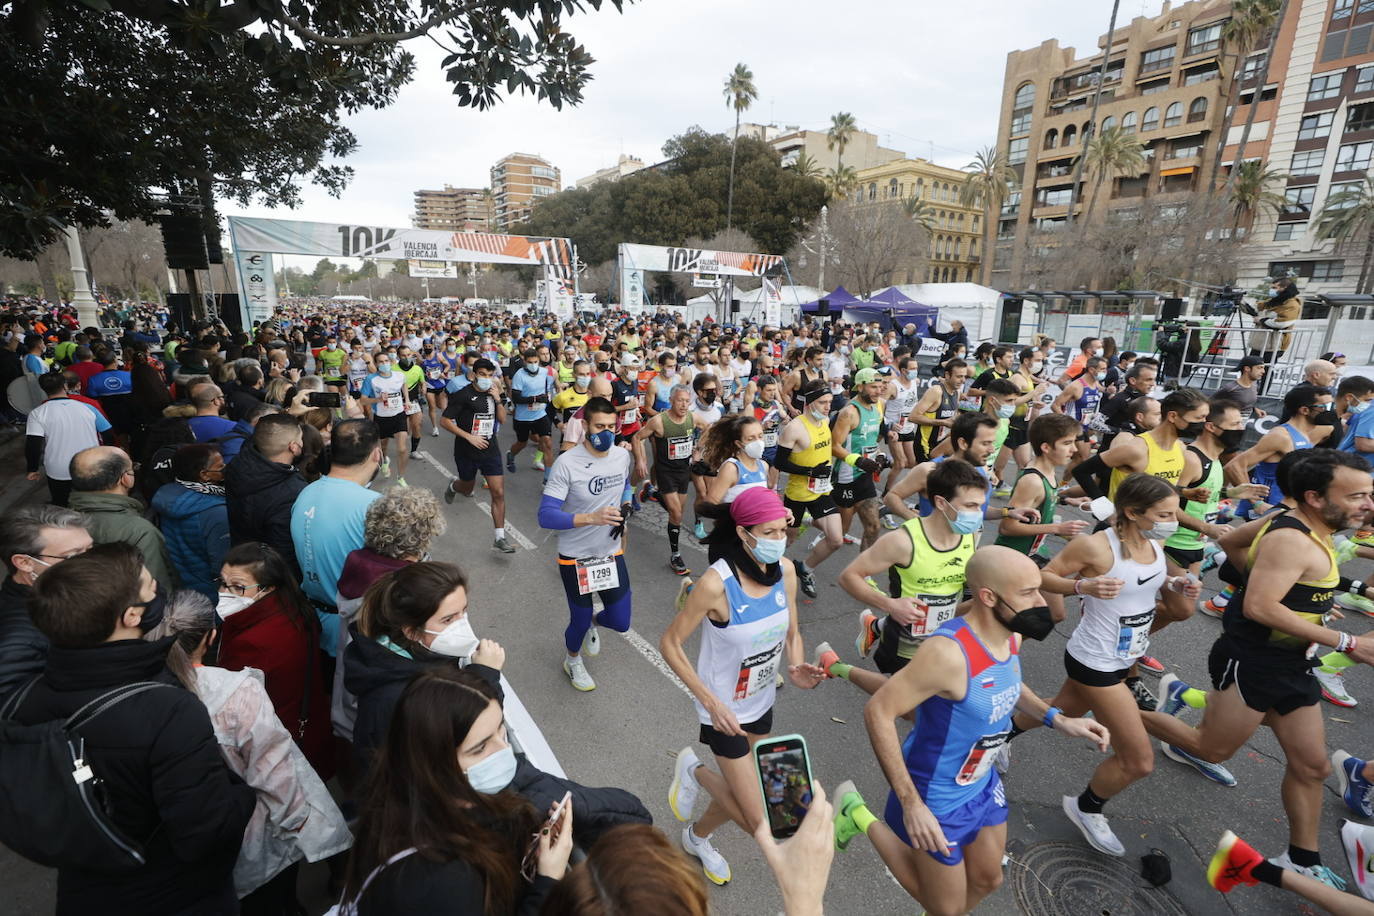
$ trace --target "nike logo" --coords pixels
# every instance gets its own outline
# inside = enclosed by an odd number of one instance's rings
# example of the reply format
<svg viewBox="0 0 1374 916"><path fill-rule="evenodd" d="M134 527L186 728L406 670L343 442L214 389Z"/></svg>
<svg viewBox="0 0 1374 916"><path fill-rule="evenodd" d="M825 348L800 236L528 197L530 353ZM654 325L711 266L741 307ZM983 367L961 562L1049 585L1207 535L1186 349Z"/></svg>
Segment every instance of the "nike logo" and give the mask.
<svg viewBox="0 0 1374 916"><path fill-rule="evenodd" d="M1138 578L1137 585L1142 585L1159 575L1159 573L1155 573L1148 577L1142 578Z"/></svg>

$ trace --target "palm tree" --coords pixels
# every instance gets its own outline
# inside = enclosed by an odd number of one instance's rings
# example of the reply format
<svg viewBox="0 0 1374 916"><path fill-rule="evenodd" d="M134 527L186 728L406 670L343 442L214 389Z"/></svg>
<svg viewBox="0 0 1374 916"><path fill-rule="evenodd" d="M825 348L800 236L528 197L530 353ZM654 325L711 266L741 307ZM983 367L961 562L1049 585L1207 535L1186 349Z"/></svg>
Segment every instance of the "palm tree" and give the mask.
<svg viewBox="0 0 1374 916"><path fill-rule="evenodd" d="M902 200L902 207L907 216L928 231L933 231L936 227L936 217L935 210L929 202L919 197L911 196Z"/></svg>
<svg viewBox="0 0 1374 916"><path fill-rule="evenodd" d="M1144 170L1147 164L1142 144L1137 135L1126 131L1118 126L1113 126L1092 137L1083 154L1085 165L1094 175L1093 195L1084 216L1084 224L1088 223L1100 194L1103 182L1108 177L1137 175Z"/></svg>
<svg viewBox="0 0 1374 916"><path fill-rule="evenodd" d="M979 278L986 281L991 268L991 250L990 233L1008 193L1019 185L1019 177L1004 155L995 146L987 146L976 153L974 160L964 167L968 177L961 188L960 203L967 208L981 205L984 214L983 263Z"/></svg>
<svg viewBox="0 0 1374 916"><path fill-rule="evenodd" d="M857 124L852 114L845 112L841 112L831 116L831 125L827 132L827 148L831 150L838 149L835 171L839 173L843 168L842 158L845 149L858 129Z"/></svg>
<svg viewBox="0 0 1374 916"><path fill-rule="evenodd" d="M1247 58L1272 28L1281 0L1235 0L1232 6L1231 17L1223 26L1222 37L1225 47L1230 48L1235 61L1226 95L1228 102L1218 139L1207 187L1209 191L1215 187L1224 150L1234 114ZM1262 93L1262 82L1256 86L1256 94ZM1251 110L1256 108L1252 101Z"/></svg>
<svg viewBox="0 0 1374 916"><path fill-rule="evenodd" d="M1080 142L1086 150L1098 123L1097 116L1114 44L1114 36L1120 0L1113 0L1111 15L1101 63L1098 72L1090 116L1080 138ZM1067 227L1071 229L1075 221L1075 214L1082 174L1086 161L1086 157L1080 156L1077 160L1072 178L1066 220Z"/></svg>
<svg viewBox="0 0 1374 916"><path fill-rule="evenodd" d="M794 161L788 166L801 177L813 179L823 180L824 173L818 162L803 150L798 155Z"/></svg>
<svg viewBox="0 0 1374 916"><path fill-rule="evenodd" d="M835 169L828 170L823 179L830 194L830 199L838 199L848 196L858 183L857 171L850 166L841 166Z"/></svg>
<svg viewBox="0 0 1374 916"><path fill-rule="evenodd" d="M1228 200L1234 206L1233 229L1238 228L1245 217L1265 208L1278 215L1285 208L1286 200L1283 195L1270 189L1272 185L1285 183L1289 175L1266 168L1262 160L1251 160L1238 163L1233 169L1229 187Z"/></svg>
<svg viewBox="0 0 1374 916"><path fill-rule="evenodd" d="M732 144L727 203L727 222L726 231L730 230L732 224L733 188L735 173L735 164L741 114L757 99L757 90L754 84L752 71L743 63L738 63L726 80L723 93L728 106L734 108L736 119Z"/></svg>
<svg viewBox="0 0 1374 916"><path fill-rule="evenodd" d="M1277 9L1270 15L1266 13L1267 7L1273 5L1276 0L1241 0L1253 6L1253 11L1248 14L1256 19L1258 23L1263 24L1267 21L1267 29L1260 30L1266 35L1265 44L1267 49L1264 60L1257 78L1255 93L1248 111L1246 122L1237 146L1234 162L1239 163L1244 161L1244 153L1259 105L1258 105L1267 77L1277 39L1288 4L1288 0L1278 0ZM1235 178L1237 170L1233 167L1230 180Z"/></svg>
<svg viewBox="0 0 1374 916"><path fill-rule="evenodd" d="M1339 247L1362 236L1365 242L1360 272L1356 287L1356 293L1368 292L1374 278L1374 273L1371 269L1371 261L1374 257L1374 176L1366 176L1361 188L1342 191L1328 197L1316 220L1319 240L1336 239Z"/></svg>

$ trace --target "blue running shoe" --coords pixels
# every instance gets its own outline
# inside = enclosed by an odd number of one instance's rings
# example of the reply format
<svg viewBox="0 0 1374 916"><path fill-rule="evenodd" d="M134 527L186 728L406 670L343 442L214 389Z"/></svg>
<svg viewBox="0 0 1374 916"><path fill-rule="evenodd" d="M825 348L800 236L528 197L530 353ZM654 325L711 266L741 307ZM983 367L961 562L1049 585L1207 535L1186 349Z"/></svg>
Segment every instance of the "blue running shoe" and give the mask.
<svg viewBox="0 0 1374 916"><path fill-rule="evenodd" d="M1353 756L1342 750L1337 750L1331 757L1332 763L1337 773L1343 798L1349 809L1358 816L1365 818L1374 817L1374 784L1364 778L1362 774L1366 761Z"/></svg>
<svg viewBox="0 0 1374 916"><path fill-rule="evenodd" d="M1190 765L1207 778L1224 786L1233 787L1237 784L1235 777L1225 767L1201 759L1175 746L1165 743L1161 743L1161 749L1166 757L1177 762Z"/></svg>
<svg viewBox="0 0 1374 916"><path fill-rule="evenodd" d="M1160 681L1159 686L1160 697L1157 707L1157 711L1170 716L1176 716L1185 705L1183 695L1191 686L1171 673L1163 676Z"/></svg>

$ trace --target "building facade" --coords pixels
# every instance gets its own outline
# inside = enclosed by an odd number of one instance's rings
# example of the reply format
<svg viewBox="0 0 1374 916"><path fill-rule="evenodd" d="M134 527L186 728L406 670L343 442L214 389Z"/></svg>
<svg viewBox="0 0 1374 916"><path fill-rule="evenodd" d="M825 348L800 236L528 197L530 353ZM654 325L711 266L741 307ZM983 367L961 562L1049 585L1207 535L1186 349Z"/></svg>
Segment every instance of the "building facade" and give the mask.
<svg viewBox="0 0 1374 916"><path fill-rule="evenodd" d="M635 157L621 154L616 164L596 171L592 174L576 180L575 188L582 189L607 181L616 181L628 175L645 168L647 164Z"/></svg>
<svg viewBox="0 0 1374 916"><path fill-rule="evenodd" d="M456 188L446 184L442 190L417 190L414 194L414 212L412 223L415 228L448 231L488 231L491 214L491 202L486 189L472 188Z"/></svg>
<svg viewBox="0 0 1374 916"><path fill-rule="evenodd" d="M984 217L980 207L960 204L960 193L968 174L957 169L937 165L924 159L901 158L870 168L859 170L857 185L852 197L858 203L902 202L914 198L925 202L929 221L930 245L927 261L922 265L911 265L898 270L897 276L905 275L905 279L893 279L897 283L944 282L977 282L982 256Z"/></svg>
<svg viewBox="0 0 1374 916"><path fill-rule="evenodd" d="M494 207L494 229L498 232L507 232L514 225L527 219L534 204L540 198L554 194L561 190L560 170L540 156L516 152L503 157L492 167L490 175Z"/></svg>
<svg viewBox="0 0 1374 916"><path fill-rule="evenodd" d="M804 130L797 126L785 126L743 123L739 127L740 136L762 139L779 152L782 166L790 166L804 151L822 171L834 169L841 161L839 148L829 149L827 131ZM852 134L843 152L843 163L857 170L869 169L905 157L903 151L881 147L876 134L859 130ZM733 127L726 133L728 138L733 132Z"/></svg>
<svg viewBox="0 0 1374 916"><path fill-rule="evenodd" d="M1238 149L1240 134L1255 101L1256 84L1265 59L1263 50L1250 56L1225 155L1227 165L1239 154L1246 160L1258 160L1281 176L1270 189L1284 196L1286 203L1279 212L1263 207L1255 214L1237 284L1248 290L1278 273L1297 272L1300 290L1307 295L1355 293L1365 249L1365 238L1352 239L1340 246L1335 239L1321 240L1318 226L1323 209L1340 192L1362 189L1374 159L1374 3L1369 0L1290 0L1254 115L1253 124L1243 152Z"/></svg>
<svg viewBox="0 0 1374 916"><path fill-rule="evenodd" d="M1077 159L1084 151L1084 135L1115 126L1140 137L1146 157L1137 174L1106 176L1100 185L1084 171L1075 202L1075 220L1091 209L1093 221L1126 217L1148 198L1162 203L1184 199L1206 185L1226 104L1222 94L1222 28L1230 13L1230 2L1195 0L1175 7L1166 2L1158 16L1137 18L1117 27L1109 49L1102 35L1098 53L1083 60L1052 38L1036 48L1008 53L997 145L1019 176L1019 187L1009 194L998 215L988 282L1001 289L1025 288L1037 247L1054 242L1054 233L1066 227ZM1107 61L1095 128L1089 120L1105 54Z"/></svg>

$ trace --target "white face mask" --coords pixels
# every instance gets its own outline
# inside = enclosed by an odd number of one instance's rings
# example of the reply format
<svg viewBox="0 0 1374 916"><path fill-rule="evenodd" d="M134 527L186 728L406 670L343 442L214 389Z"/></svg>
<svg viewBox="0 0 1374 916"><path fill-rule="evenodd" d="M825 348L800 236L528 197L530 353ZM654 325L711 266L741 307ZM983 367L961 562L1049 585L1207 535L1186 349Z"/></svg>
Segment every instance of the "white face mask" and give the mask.
<svg viewBox="0 0 1374 916"><path fill-rule="evenodd" d="M761 458L765 450L763 439L757 439L745 444L743 448L743 453L748 457L752 459L757 460Z"/></svg>
<svg viewBox="0 0 1374 916"><path fill-rule="evenodd" d="M221 593L218 597L216 612L221 619L226 619L230 616L252 605L256 599L245 596Z"/></svg>
<svg viewBox="0 0 1374 916"><path fill-rule="evenodd" d="M429 647L432 652L449 657L462 658L470 657L477 648L479 641L472 628L467 615L465 615L450 624L441 631L424 630L435 637Z"/></svg>

